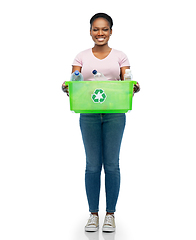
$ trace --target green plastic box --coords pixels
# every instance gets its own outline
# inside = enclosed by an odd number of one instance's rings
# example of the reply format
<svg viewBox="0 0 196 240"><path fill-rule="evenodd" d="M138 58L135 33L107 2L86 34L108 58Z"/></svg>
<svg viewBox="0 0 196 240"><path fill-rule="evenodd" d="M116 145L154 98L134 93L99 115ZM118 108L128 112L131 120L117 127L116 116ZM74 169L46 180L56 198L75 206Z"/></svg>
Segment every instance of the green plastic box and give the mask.
<svg viewBox="0 0 196 240"><path fill-rule="evenodd" d="M70 110L76 113L125 113L132 109L133 86L138 82L135 81L68 81L64 84L68 85L70 102Z"/></svg>

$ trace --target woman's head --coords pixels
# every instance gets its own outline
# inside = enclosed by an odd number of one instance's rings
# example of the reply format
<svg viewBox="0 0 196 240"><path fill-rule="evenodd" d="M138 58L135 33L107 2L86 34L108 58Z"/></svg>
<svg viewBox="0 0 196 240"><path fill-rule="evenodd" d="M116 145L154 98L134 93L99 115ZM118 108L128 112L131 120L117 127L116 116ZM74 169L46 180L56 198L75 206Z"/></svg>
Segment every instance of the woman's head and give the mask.
<svg viewBox="0 0 196 240"><path fill-rule="evenodd" d="M90 21L91 26L90 30L90 34L92 37L92 38L96 45L102 46L103 45L107 44L112 33L112 29L113 23L112 18L106 14L102 13L98 13L93 16Z"/></svg>
<svg viewBox="0 0 196 240"><path fill-rule="evenodd" d="M102 18L108 21L110 28L111 29L112 29L113 23L113 22L112 18L108 15L104 13L98 13L94 15L90 20L90 29L92 29L92 25L94 21L95 20L99 18Z"/></svg>

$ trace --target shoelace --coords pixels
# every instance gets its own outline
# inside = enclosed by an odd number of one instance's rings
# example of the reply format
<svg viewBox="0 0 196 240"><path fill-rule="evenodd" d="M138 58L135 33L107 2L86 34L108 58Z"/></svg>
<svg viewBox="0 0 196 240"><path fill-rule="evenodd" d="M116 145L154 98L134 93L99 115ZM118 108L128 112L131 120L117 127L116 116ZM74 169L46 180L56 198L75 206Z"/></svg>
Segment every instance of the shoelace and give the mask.
<svg viewBox="0 0 196 240"><path fill-rule="evenodd" d="M96 220L97 217L95 215L91 215L88 221L88 224L95 224L95 226L97 221Z"/></svg>
<svg viewBox="0 0 196 240"><path fill-rule="evenodd" d="M107 225L112 225L113 216L111 215L106 215L104 224Z"/></svg>

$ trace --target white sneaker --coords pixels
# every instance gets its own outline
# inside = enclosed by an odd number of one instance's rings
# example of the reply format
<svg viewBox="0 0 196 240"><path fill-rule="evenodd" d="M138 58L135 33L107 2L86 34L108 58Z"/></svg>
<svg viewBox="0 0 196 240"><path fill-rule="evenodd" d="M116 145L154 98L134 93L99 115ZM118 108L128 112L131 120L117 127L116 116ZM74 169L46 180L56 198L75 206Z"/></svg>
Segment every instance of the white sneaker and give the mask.
<svg viewBox="0 0 196 240"><path fill-rule="evenodd" d="M115 220L114 215L113 215L110 214L106 215L103 226L102 231L105 232L114 232L116 227L115 224Z"/></svg>
<svg viewBox="0 0 196 240"><path fill-rule="evenodd" d="M87 223L85 227L85 231L90 232L94 232L98 230L99 226L99 217L96 215L90 214L90 216Z"/></svg>

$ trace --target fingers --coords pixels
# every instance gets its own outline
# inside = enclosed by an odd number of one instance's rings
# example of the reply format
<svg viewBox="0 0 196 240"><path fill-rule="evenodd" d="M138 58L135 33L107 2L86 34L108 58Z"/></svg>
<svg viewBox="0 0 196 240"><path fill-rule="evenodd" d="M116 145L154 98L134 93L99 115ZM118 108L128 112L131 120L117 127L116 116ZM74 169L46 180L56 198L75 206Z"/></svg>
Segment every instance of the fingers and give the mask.
<svg viewBox="0 0 196 240"><path fill-rule="evenodd" d="M68 96L69 96L68 85L65 85L65 83L63 83L62 86L63 93L64 91L67 95Z"/></svg>
<svg viewBox="0 0 196 240"><path fill-rule="evenodd" d="M68 85L64 85L66 84L64 83L61 85L68 88Z"/></svg>
<svg viewBox="0 0 196 240"><path fill-rule="evenodd" d="M63 85L62 84L62 89L65 93L66 92L68 91L68 87Z"/></svg>
<svg viewBox="0 0 196 240"><path fill-rule="evenodd" d="M139 83L138 83L134 85L134 93L136 93L140 91L140 87Z"/></svg>

